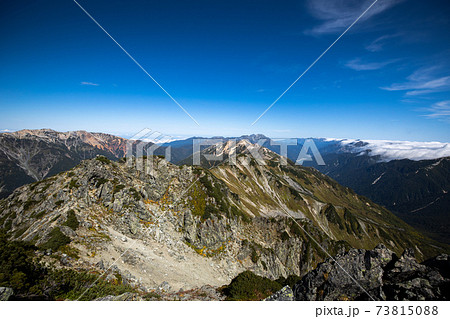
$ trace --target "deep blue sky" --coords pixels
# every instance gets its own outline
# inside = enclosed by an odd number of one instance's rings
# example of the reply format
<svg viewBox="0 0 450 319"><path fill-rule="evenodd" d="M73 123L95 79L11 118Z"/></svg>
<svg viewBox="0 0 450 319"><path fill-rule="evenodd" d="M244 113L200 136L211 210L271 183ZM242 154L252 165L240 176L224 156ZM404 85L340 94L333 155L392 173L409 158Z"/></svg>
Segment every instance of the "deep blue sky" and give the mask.
<svg viewBox="0 0 450 319"><path fill-rule="evenodd" d="M263 0L171 1L79 0L80 4L169 92L200 123L199 127L143 73L97 25L71 0L47 1L18 1L0 1L0 129L51 128L64 131L80 129L107 132L127 136L146 127L171 135L234 136L251 133L262 133L274 137L336 137L450 142L450 3L446 0L381 0L263 117L252 127L251 123L374 1L356 0L267 1Z"/></svg>

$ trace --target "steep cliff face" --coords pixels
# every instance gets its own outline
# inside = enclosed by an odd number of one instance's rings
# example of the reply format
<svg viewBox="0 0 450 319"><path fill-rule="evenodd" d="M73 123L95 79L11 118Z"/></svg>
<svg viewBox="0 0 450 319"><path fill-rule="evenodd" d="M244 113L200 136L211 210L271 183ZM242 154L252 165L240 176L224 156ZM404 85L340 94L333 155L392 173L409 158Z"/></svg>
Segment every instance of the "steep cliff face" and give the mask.
<svg viewBox="0 0 450 319"><path fill-rule="evenodd" d="M249 270L271 279L305 274L326 258L351 247L371 249L381 241L396 252L412 246L420 258L436 254L442 250L397 219L384 209L340 186L332 180L312 169L280 165L284 159L267 150L262 150L267 166L258 164L247 154L241 154L235 166L225 162L211 170L189 166L176 166L157 156L132 162L130 166L123 162L113 162L103 156L83 161L74 168L44 180L20 187L9 197L0 201L0 226L8 232L10 238L31 241L60 261L63 267L90 269L100 269L117 274L132 284L148 288L185 289L206 285L220 286L227 283L242 271Z"/></svg>
<svg viewBox="0 0 450 319"><path fill-rule="evenodd" d="M83 131L66 132L62 133L47 129L38 130L24 130L11 133L0 133L0 198L7 196L17 187L34 181L38 181L58 173L72 168L83 160L99 155L103 155L111 159L116 159L125 156L127 140L116 136L100 133L91 133Z"/></svg>

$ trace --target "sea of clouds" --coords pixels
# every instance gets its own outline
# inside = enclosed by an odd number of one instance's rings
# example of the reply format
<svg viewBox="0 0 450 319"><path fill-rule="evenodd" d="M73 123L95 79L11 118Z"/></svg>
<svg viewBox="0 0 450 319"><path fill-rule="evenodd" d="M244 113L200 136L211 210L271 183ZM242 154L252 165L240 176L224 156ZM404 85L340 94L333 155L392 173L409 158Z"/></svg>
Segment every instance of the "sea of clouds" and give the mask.
<svg viewBox="0 0 450 319"><path fill-rule="evenodd" d="M338 141L350 151L356 153L364 152L364 153L368 152L370 156L375 156L379 155L382 159L387 161L391 160L400 159L421 160L441 158L450 156L450 143L436 142L420 142L402 141L380 140L366 140L344 139L326 139L330 141Z"/></svg>

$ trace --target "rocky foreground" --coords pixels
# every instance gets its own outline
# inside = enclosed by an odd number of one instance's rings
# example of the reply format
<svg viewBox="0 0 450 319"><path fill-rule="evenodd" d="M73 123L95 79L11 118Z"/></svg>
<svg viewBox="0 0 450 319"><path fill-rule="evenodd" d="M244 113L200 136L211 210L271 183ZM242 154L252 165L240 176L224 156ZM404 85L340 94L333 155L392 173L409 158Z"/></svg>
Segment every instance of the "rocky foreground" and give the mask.
<svg viewBox="0 0 450 319"><path fill-rule="evenodd" d="M284 287L265 299L263 297L280 284L280 281L273 281L253 274L247 271L234 279L229 285L221 287L214 287L207 285L195 289L171 291L165 287L153 292L129 291L119 295L108 295L95 299L99 301L132 301L155 300L185 301L192 300L259 300L263 299L267 301L321 301L366 300L422 301L427 300L450 300L450 260L446 254L439 255L422 263L418 263L411 249L406 249L400 257L388 249L384 245L380 244L372 250L352 249L347 252L328 259L309 272L295 283ZM9 287L0 287L0 300L20 300ZM241 280L248 280L243 285Z"/></svg>
<svg viewBox="0 0 450 319"><path fill-rule="evenodd" d="M344 258L339 264L348 264L348 271L368 290L376 289L374 282L386 273L394 252L399 255L407 247L412 247L419 262L448 250L418 233L386 210L314 170L293 165L274 153L263 149L266 165L260 165L246 153L238 154L236 166L226 162L212 169L175 165L158 156L138 160L114 162L103 156L83 161L71 170L17 189L7 198L0 201L0 231L4 232L5 248L0 259L0 286L13 288L20 298L77 299L89 300L127 293L128 298L141 298L171 300L199 300L241 299L261 300L281 289L286 283L294 287L294 279L311 280L301 294L294 288L298 299L350 299L363 298L357 286L331 263L319 264L327 258L321 247L339 259ZM24 246L23 256L40 262L38 269L31 269L23 262L24 270L17 271L14 261L19 260L10 242L22 242L34 246ZM382 261L378 261L377 250L365 257L366 250L375 247L379 242L386 246ZM81 295L92 283L92 278L104 273L101 285ZM211 294L208 286L219 288L219 295ZM344 287L343 293L332 290L333 286ZM239 293L257 287L256 293ZM362 249L342 254L351 247ZM254 286L247 285L244 277L254 282ZM322 271L316 277L313 271ZM382 294L372 294L384 298Z"/></svg>
<svg viewBox="0 0 450 319"><path fill-rule="evenodd" d="M288 286L265 300L280 300L319 301L354 300L387 300L391 301L450 300L450 260L446 254L439 255L422 263L418 263L411 249L406 249L400 257L388 249L384 245L380 244L372 250L354 249L330 259L318 265L317 268L305 275L292 289Z"/></svg>

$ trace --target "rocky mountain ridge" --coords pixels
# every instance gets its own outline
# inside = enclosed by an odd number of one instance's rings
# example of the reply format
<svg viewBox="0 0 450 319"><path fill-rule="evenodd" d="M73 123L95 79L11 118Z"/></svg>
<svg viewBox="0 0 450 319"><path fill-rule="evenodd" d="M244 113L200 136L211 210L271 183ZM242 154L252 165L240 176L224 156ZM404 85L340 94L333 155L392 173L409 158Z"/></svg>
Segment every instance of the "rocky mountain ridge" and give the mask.
<svg viewBox="0 0 450 319"><path fill-rule="evenodd" d="M238 154L236 166L226 162L210 170L189 166L176 166L157 156L142 159L142 169L136 169L136 160L114 162L103 156L83 161L73 169L38 182L20 187L11 195L0 202L0 224L12 239L30 241L61 261L62 267L106 270L111 279L118 278L143 289L185 290L206 285L221 286L246 269L271 279L305 274L327 257L318 244L333 255L352 247L371 249L381 241L397 252L412 246L422 260L443 250L383 209L313 169L295 166L271 151L262 149L262 157L268 162L261 166L248 154Z"/></svg>
<svg viewBox="0 0 450 319"><path fill-rule="evenodd" d="M97 155L102 155L110 159L118 159L125 156L128 140L123 138L108 134L79 131L59 132L49 129L41 129L37 130L23 130L15 132L0 134L0 198L7 196L16 188L24 184L42 180L58 173L72 168L83 160L95 157Z"/></svg>

